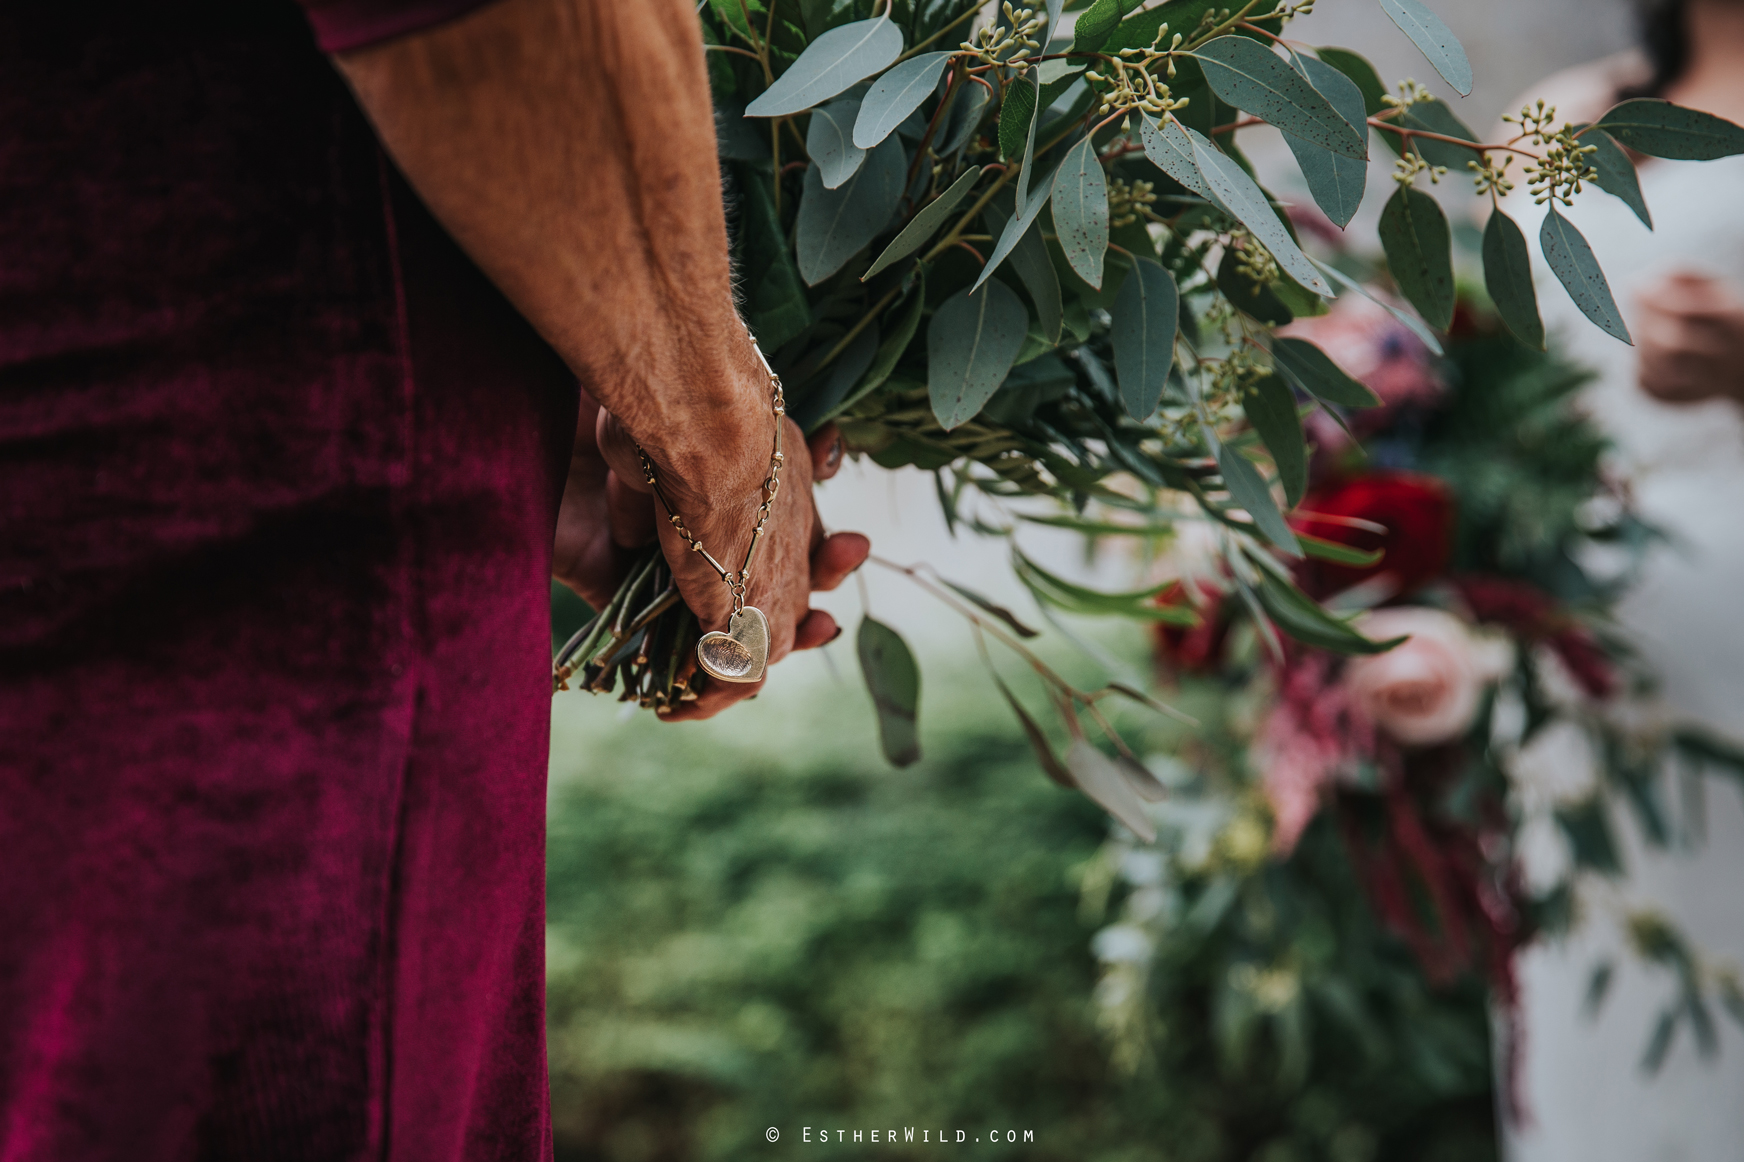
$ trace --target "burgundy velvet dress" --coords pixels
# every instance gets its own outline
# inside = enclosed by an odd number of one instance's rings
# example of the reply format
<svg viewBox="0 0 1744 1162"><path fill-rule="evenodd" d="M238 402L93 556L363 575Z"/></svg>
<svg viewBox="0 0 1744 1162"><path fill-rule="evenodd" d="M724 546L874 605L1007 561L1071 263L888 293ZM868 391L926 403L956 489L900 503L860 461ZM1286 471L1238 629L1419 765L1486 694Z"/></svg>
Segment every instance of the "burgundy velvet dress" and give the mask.
<svg viewBox="0 0 1744 1162"><path fill-rule="evenodd" d="M97 0L0 5L0 1162L539 1159L550 1157L543 1029L543 893L550 541L577 404L567 370L434 223L392 168L320 47L353 47L455 15L476 3L330 2L306 14L288 0Z"/></svg>

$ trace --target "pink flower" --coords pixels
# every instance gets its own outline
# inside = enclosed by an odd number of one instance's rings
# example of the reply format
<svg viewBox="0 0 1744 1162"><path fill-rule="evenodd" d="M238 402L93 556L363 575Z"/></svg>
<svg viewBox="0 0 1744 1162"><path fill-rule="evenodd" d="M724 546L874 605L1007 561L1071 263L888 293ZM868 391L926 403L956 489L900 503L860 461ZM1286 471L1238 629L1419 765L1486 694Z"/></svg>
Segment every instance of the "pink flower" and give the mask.
<svg viewBox="0 0 1744 1162"><path fill-rule="evenodd" d="M1374 752L1373 729L1354 708L1349 691L1332 676L1338 660L1328 654L1294 652L1291 660L1277 670L1277 696L1258 733L1254 755L1261 770L1261 784L1274 820L1273 849L1279 856L1288 855L1317 811L1328 788Z"/></svg>
<svg viewBox="0 0 1744 1162"><path fill-rule="evenodd" d="M1472 726L1484 687L1507 669L1511 647L1477 637L1460 619L1439 609L1407 606L1375 610L1364 617L1359 626L1368 637L1379 641L1408 635L1408 640L1386 653L1349 660L1342 678L1356 708L1392 739L1407 746L1430 746L1455 740Z"/></svg>

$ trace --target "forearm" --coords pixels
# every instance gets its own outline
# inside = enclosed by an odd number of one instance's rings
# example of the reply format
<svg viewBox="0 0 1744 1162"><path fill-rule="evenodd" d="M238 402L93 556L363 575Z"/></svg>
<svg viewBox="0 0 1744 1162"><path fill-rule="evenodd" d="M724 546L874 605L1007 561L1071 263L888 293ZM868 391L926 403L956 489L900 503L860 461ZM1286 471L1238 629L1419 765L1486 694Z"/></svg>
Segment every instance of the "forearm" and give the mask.
<svg viewBox="0 0 1744 1162"><path fill-rule="evenodd" d="M501 0L453 24L339 57L338 63L391 154L437 217L638 441L683 479L697 483L746 471L731 450L746 448L751 472L766 457L769 426L765 382L733 311L724 219L700 36L689 0Z"/></svg>

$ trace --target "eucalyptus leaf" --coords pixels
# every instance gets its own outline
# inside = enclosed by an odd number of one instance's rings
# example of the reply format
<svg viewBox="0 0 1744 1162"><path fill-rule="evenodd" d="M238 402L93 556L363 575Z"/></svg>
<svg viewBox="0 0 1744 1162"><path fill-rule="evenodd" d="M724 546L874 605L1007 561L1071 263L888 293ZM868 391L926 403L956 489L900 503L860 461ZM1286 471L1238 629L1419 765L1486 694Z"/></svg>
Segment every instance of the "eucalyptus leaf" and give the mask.
<svg viewBox="0 0 1744 1162"><path fill-rule="evenodd" d="M1159 604L1157 598L1174 584L1169 581L1141 591L1118 593L1098 591L1069 581L1043 568L1014 544L1011 559L1013 572L1041 603L1076 614L1090 616L1117 616L1190 627L1200 624L1199 615L1189 607Z"/></svg>
<svg viewBox="0 0 1744 1162"><path fill-rule="evenodd" d="M1545 260L1583 314L1596 325L1614 337L1633 346L1633 341L1616 305L1602 270L1584 236L1550 204L1540 231L1540 244Z"/></svg>
<svg viewBox="0 0 1744 1162"><path fill-rule="evenodd" d="M900 141L892 136L868 153L866 161L839 189L826 189L820 167L814 165L807 170L795 229L799 274L813 287L833 275L885 227L901 200L907 159Z"/></svg>
<svg viewBox="0 0 1744 1162"><path fill-rule="evenodd" d="M1094 52L1102 47L1120 23L1123 11L1118 0L1095 0L1092 4L1079 15L1073 27L1074 38L1072 46L1072 52Z"/></svg>
<svg viewBox="0 0 1744 1162"><path fill-rule="evenodd" d="M1073 740L1067 751L1066 765L1078 786L1084 793L1145 842L1153 842L1156 837L1155 826L1147 816L1143 801L1112 760L1081 738Z"/></svg>
<svg viewBox="0 0 1744 1162"><path fill-rule="evenodd" d="M970 602L978 608L1001 621L1022 638L1031 639L1039 636L1039 632L1022 622L1007 608L994 602L979 592L955 582L940 577L939 581L961 597Z"/></svg>
<svg viewBox="0 0 1744 1162"><path fill-rule="evenodd" d="M897 767L907 766L920 758L917 724L920 688L920 672L913 655L903 638L892 628L867 616L862 619L857 634L857 652L863 675L875 707L882 750L888 761Z"/></svg>
<svg viewBox="0 0 1744 1162"><path fill-rule="evenodd" d="M875 360L880 344L880 337L876 324L869 324L855 336L824 372L821 383L817 383L789 408L789 413L802 430L810 431L821 425L825 417L834 414L854 391Z"/></svg>
<svg viewBox="0 0 1744 1162"><path fill-rule="evenodd" d="M996 279L975 290L961 290L940 305L928 328L928 390L934 414L948 432L974 417L1008 375L1028 329L1028 312L1014 291Z"/></svg>
<svg viewBox="0 0 1744 1162"><path fill-rule="evenodd" d="M1368 158L1367 134L1353 126L1311 82L1268 48L1246 36L1221 36L1195 50L1209 86L1220 99L1322 148L1362 162Z"/></svg>
<svg viewBox="0 0 1744 1162"><path fill-rule="evenodd" d="M1387 651L1407 639L1402 637L1381 641L1374 641L1364 636L1348 623L1331 615L1315 602L1268 570L1260 570L1256 596L1270 619L1282 630L1302 643L1346 655L1369 655Z"/></svg>
<svg viewBox="0 0 1744 1162"><path fill-rule="evenodd" d="M920 210L885 249L862 277L862 281L869 279L913 252L927 242L974 186L980 175L980 167L972 167L961 176L943 193Z"/></svg>
<svg viewBox="0 0 1744 1162"><path fill-rule="evenodd" d="M1317 205L1341 230L1351 221L1365 195L1368 164L1326 149L1292 132L1283 131L1283 137L1294 155ZM1300 57L1299 62L1308 80L1325 96L1339 114L1366 136L1366 117L1363 94L1355 83L1331 65L1310 57Z"/></svg>
<svg viewBox="0 0 1744 1162"><path fill-rule="evenodd" d="M1498 209L1492 211L1484 233L1482 249L1486 287L1503 321L1516 338L1528 346L1542 351L1545 347L1545 333L1537 302L1528 244L1518 225Z"/></svg>
<svg viewBox="0 0 1744 1162"><path fill-rule="evenodd" d="M1153 43L1160 25L1167 22L1175 33L1191 34L1208 12L1229 7L1224 0L1173 0L1134 12L1140 0L1122 0L1121 9L1132 14L1121 22L1101 48L1110 56L1122 49L1148 47ZM1183 70L1191 61L1182 60Z"/></svg>
<svg viewBox="0 0 1744 1162"><path fill-rule="evenodd" d="M1028 84L1033 89L1032 100L1036 110L1027 127L1021 165L1015 191L1015 206L1021 216L1030 209L1033 172L1035 161L1035 138L1041 115L1045 107L1042 103L1040 68L1032 68L1027 75Z"/></svg>
<svg viewBox="0 0 1744 1162"><path fill-rule="evenodd" d="M978 289L988 282L994 272L1014 250L1036 221L1044 207L1049 204L1053 184L1049 181L1037 184L1041 192L1031 196L1027 206L1023 207L1016 217L1007 222L979 276L973 289Z"/></svg>
<svg viewBox="0 0 1744 1162"><path fill-rule="evenodd" d="M856 145L851 138L852 128L861 108L861 101L844 98L814 111L811 115L806 140L807 152L814 165L818 167L824 188L828 190L837 189L853 176L865 159L867 150Z"/></svg>
<svg viewBox="0 0 1744 1162"><path fill-rule="evenodd" d="M998 139L1001 160L1006 160L1023 155L1034 125L1039 89L1039 77L1024 76L1007 87L999 114Z"/></svg>
<svg viewBox="0 0 1744 1162"><path fill-rule="evenodd" d="M1359 54L1343 48L1326 47L1314 50L1319 59L1337 69L1355 84L1362 95L1366 116L1374 116L1385 110L1387 106L1382 99L1389 92L1371 63Z"/></svg>
<svg viewBox="0 0 1744 1162"><path fill-rule="evenodd" d="M1320 401L1340 406L1358 408L1379 406L1382 401L1367 387L1347 374L1315 344L1303 339L1292 337L1275 337L1272 350L1274 365L1299 388Z"/></svg>
<svg viewBox="0 0 1744 1162"><path fill-rule="evenodd" d="M1243 398L1243 406L1248 420L1274 459L1289 508L1299 504L1306 490L1308 463L1307 447L1295 397L1284 377L1275 374L1263 376L1253 383Z"/></svg>
<svg viewBox="0 0 1744 1162"><path fill-rule="evenodd" d="M892 64L904 49L901 28L885 16L846 24L822 33L764 92L746 106L746 116L775 117L804 111L825 101Z"/></svg>
<svg viewBox="0 0 1744 1162"><path fill-rule="evenodd" d="M987 89L980 84L971 82L963 85L952 102L938 136L935 151L940 158L952 157L965 147L979 126L983 112L992 99Z"/></svg>
<svg viewBox="0 0 1744 1162"><path fill-rule="evenodd" d="M1409 109L1389 119L1388 123L1397 127L1478 144L1478 137L1442 100L1432 99L1413 104ZM1479 158L1481 151L1431 137L1415 136L1408 140L1398 132L1382 131L1381 137L1392 152L1402 156L1407 147L1431 165L1444 167L1455 172L1465 172L1468 163Z"/></svg>
<svg viewBox="0 0 1744 1162"><path fill-rule="evenodd" d="M1651 215L1643 197L1635 165L1627 154L1609 134L1597 129L1587 129L1580 135L1582 144L1596 147L1596 152L1589 155L1588 162L1597 171L1593 183L1622 200L1648 229L1653 229Z"/></svg>
<svg viewBox="0 0 1744 1162"><path fill-rule="evenodd" d="M1283 552L1292 557L1302 557L1302 552L1294 534L1280 512L1272 495L1258 469L1235 448L1218 441L1213 448L1221 475L1234 503L1248 512L1260 532Z"/></svg>
<svg viewBox="0 0 1744 1162"><path fill-rule="evenodd" d="M1207 187L1218 203L1245 226L1272 254L1282 269L1303 286L1327 298L1333 297L1331 288L1295 242L1270 205L1266 196L1241 167L1195 130L1186 130L1194 147L1195 161Z"/></svg>
<svg viewBox="0 0 1744 1162"><path fill-rule="evenodd" d="M1115 756L1114 763L1140 798L1148 802L1164 802L1170 797L1169 788L1151 771L1135 759L1123 754Z"/></svg>
<svg viewBox="0 0 1744 1162"><path fill-rule="evenodd" d="M1122 405L1133 418L1144 422L1154 412L1164 390L1172 364L1179 314L1179 295L1173 276L1156 261L1140 257L1121 285L1113 307L1110 337Z"/></svg>
<svg viewBox="0 0 1744 1162"><path fill-rule="evenodd" d="M842 401L840 410L851 406L867 394L882 386L889 378L917 332L925 308L925 270L917 274L901 312L895 316L895 322L883 337L877 352L855 391ZM824 415L823 420L831 419L832 415Z"/></svg>
<svg viewBox="0 0 1744 1162"><path fill-rule="evenodd" d="M1660 99L1640 98L1622 102L1607 112L1596 124L1598 129L1608 133L1622 145L1646 155L1675 160L1712 160L1744 152L1744 127L1709 113L1679 106Z"/></svg>
<svg viewBox="0 0 1744 1162"><path fill-rule="evenodd" d="M1140 113L1141 139L1146 157L1177 182L1191 192L1209 200L1214 200L1201 174L1194 155L1193 144L1186 130L1172 117L1166 117L1160 124L1147 115Z"/></svg>
<svg viewBox="0 0 1744 1162"><path fill-rule="evenodd" d="M1335 281L1348 290L1354 291L1389 313L1423 342L1433 354L1440 356L1444 354L1444 350L1437 336L1419 319L1376 296L1360 283L1339 271L1335 267L1315 261L1314 265Z"/></svg>
<svg viewBox="0 0 1744 1162"><path fill-rule="evenodd" d="M1106 178L1092 139L1086 136L1068 152L1055 175L1052 188L1053 219L1062 250L1073 270L1091 287L1101 289L1104 261L1108 243L1109 215Z"/></svg>
<svg viewBox="0 0 1744 1162"><path fill-rule="evenodd" d="M1036 308L1042 336L1049 347L1056 346L1060 338L1063 321L1063 304L1059 278L1048 255L1039 226L1033 224L1010 251L1010 260ZM1002 235L1010 219L1003 208L989 205L984 213L994 233Z"/></svg>
<svg viewBox="0 0 1744 1162"><path fill-rule="evenodd" d="M869 149L880 143L912 114L937 87L938 81L953 54L949 52L933 52L911 58L896 65L877 78L862 101L852 133L852 143L862 149Z"/></svg>
<svg viewBox="0 0 1744 1162"><path fill-rule="evenodd" d="M1364 550L1297 531L1297 536L1306 556L1336 564L1360 568L1367 568L1380 562L1384 557L1384 550Z"/></svg>
<svg viewBox="0 0 1744 1162"><path fill-rule="evenodd" d="M1450 231L1445 214L1433 197L1403 185L1389 200L1380 217L1379 232L1390 271L1404 296L1433 328L1445 330L1452 321L1455 298Z"/></svg>
<svg viewBox="0 0 1744 1162"><path fill-rule="evenodd" d="M1472 68L1462 45L1445 23L1420 0L1380 0L1381 6L1392 20L1415 44L1446 81L1462 96L1469 96L1473 86Z"/></svg>
<svg viewBox="0 0 1744 1162"><path fill-rule="evenodd" d="M1071 774L1060 761L1045 733L1030 715L997 673L992 673L993 680L1015 715L1041 767L1050 780L1065 789L1075 791L1078 787Z"/></svg>

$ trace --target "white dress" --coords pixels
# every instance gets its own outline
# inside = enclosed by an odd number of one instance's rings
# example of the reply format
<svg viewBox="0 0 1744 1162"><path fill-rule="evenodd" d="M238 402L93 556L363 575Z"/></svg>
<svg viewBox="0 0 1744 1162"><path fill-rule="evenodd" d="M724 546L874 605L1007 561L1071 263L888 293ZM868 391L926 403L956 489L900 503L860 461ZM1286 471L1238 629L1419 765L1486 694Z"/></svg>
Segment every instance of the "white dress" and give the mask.
<svg viewBox="0 0 1744 1162"><path fill-rule="evenodd" d="M1586 321L1542 263L1536 279L1541 310L1561 350L1599 373L1584 401L1617 448L1616 465L1630 483L1638 512L1673 539L1652 552L1640 584L1620 607L1622 625L1659 679L1668 714L1744 740L1744 409L1725 400L1676 407L1651 400L1637 387L1635 352ZM1685 1024L1659 1075L1648 1078L1639 1065L1657 1015L1674 993L1671 980L1627 952L1615 923L1599 915L1565 945L1539 948L1522 958L1524 1055L1518 1081L1530 1121L1507 1132L1508 1156L1518 1162L1744 1162L1744 1029L1716 1009L1722 1052L1714 1062L1699 1058ZM1707 163L1649 161L1641 167L1640 182L1656 228L1651 234L1618 198L1589 189L1565 213L1595 249L1627 321L1634 314L1633 292L1661 273L1683 268L1723 278L1744 298L1744 156ZM1744 969L1744 788L1725 780L1706 780L1707 841L1696 853L1645 854L1631 819L1615 820L1627 841L1631 876L1622 893L1632 905L1648 904L1672 918L1707 956ZM1590 969L1606 953L1619 965L1606 1005L1594 1020L1581 1012ZM1543 218L1520 189L1502 204L1532 239ZM1579 756L1564 750L1554 762L1579 762Z"/></svg>

